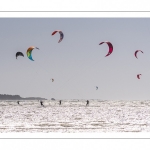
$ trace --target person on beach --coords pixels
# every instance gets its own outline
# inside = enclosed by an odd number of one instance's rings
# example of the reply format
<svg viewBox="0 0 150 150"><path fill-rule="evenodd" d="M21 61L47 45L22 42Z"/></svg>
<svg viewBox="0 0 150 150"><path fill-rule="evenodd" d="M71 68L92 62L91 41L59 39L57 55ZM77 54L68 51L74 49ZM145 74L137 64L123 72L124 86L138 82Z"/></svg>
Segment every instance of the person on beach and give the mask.
<svg viewBox="0 0 150 150"><path fill-rule="evenodd" d="M61 99L59 102L59 105L61 105Z"/></svg>
<svg viewBox="0 0 150 150"><path fill-rule="evenodd" d="M89 106L89 100L87 100L86 106Z"/></svg>
<svg viewBox="0 0 150 150"><path fill-rule="evenodd" d="M41 106L45 107L44 106L43 103L44 102L40 101Z"/></svg>
<svg viewBox="0 0 150 150"><path fill-rule="evenodd" d="M17 102L19 106L19 101L17 101Z"/></svg>

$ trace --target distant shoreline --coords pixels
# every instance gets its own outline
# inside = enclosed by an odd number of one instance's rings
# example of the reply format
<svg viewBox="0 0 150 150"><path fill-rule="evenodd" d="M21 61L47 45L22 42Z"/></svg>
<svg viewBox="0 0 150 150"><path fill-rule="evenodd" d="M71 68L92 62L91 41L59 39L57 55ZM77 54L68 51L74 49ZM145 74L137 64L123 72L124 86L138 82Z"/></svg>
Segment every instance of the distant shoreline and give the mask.
<svg viewBox="0 0 150 150"><path fill-rule="evenodd" d="M24 98L19 95L14 95L4 94L0 94L0 100L47 100L47 99L39 97L28 97Z"/></svg>

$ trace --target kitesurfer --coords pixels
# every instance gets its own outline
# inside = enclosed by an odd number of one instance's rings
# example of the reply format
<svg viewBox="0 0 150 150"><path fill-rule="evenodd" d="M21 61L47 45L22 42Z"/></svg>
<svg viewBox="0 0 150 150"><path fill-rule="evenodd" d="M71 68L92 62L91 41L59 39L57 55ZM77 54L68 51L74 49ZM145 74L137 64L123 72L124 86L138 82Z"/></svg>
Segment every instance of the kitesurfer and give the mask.
<svg viewBox="0 0 150 150"><path fill-rule="evenodd" d="M41 106L44 106L42 101L40 101Z"/></svg>
<svg viewBox="0 0 150 150"><path fill-rule="evenodd" d="M87 100L86 106L89 106L89 100Z"/></svg>
<svg viewBox="0 0 150 150"><path fill-rule="evenodd" d="M19 101L17 101L17 102L19 106Z"/></svg>
<svg viewBox="0 0 150 150"><path fill-rule="evenodd" d="M59 105L61 105L61 99L59 102Z"/></svg>

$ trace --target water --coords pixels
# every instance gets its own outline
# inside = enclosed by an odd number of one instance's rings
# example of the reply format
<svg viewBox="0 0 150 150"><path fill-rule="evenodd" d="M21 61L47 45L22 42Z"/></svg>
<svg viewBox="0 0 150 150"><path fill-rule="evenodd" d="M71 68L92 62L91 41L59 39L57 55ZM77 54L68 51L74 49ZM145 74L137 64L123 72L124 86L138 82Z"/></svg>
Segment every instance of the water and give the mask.
<svg viewBox="0 0 150 150"><path fill-rule="evenodd" d="M3 133L8 132L6 133L13 132L35 132L33 133L42 132L46 133L51 132L56 132L60 133L65 132L69 133L82 132L150 132L150 100L141 101L137 100L132 101L114 100L116 101L104 100L90 100L90 105L86 107L86 100L62 100L62 104L60 106L58 100L53 101L51 100L47 100L43 101L44 107L41 106L39 101L33 100L20 101L20 105L17 104L17 101L13 100L9 101L0 101L0 132Z"/></svg>

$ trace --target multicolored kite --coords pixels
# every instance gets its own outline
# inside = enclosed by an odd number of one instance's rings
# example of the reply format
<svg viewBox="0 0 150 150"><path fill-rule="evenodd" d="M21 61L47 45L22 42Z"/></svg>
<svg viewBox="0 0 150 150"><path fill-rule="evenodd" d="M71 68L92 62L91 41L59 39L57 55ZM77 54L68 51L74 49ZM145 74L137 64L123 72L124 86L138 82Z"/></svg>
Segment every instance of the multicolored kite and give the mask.
<svg viewBox="0 0 150 150"><path fill-rule="evenodd" d="M27 53L27 57L31 60L34 61L32 57L32 50L35 49L39 49L39 48L32 46L30 46L27 50L26 55Z"/></svg>

